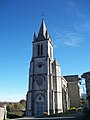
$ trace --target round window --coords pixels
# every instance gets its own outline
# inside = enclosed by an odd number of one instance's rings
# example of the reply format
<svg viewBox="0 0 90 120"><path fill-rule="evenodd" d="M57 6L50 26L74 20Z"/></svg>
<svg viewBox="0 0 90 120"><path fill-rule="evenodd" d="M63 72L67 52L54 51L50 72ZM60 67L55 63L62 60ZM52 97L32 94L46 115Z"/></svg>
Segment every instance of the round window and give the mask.
<svg viewBox="0 0 90 120"><path fill-rule="evenodd" d="M36 81L39 86L43 84L43 77L37 77Z"/></svg>

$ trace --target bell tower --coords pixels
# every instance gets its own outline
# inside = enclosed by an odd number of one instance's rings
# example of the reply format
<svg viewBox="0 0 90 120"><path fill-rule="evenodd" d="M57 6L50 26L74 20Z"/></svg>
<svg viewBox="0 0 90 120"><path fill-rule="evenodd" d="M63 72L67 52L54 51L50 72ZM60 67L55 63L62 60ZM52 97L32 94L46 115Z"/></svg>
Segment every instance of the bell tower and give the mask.
<svg viewBox="0 0 90 120"><path fill-rule="evenodd" d="M51 38L48 34L48 32L44 21L42 18L42 21L38 35L38 36L34 33L32 45L32 56L30 64L29 75L29 86L26 98L26 115L29 116L35 115L36 116L40 116L45 112L47 112L49 114L53 111L53 107L52 86L52 71L53 55L53 47Z"/></svg>

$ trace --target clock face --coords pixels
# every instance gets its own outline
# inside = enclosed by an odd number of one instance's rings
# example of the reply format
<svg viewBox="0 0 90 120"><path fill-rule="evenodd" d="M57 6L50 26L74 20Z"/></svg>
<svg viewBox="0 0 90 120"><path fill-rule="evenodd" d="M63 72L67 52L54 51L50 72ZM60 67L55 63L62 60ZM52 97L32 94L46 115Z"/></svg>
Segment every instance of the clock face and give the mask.
<svg viewBox="0 0 90 120"><path fill-rule="evenodd" d="M41 86L43 84L44 78L40 76L41 77L37 77L36 80L37 85Z"/></svg>

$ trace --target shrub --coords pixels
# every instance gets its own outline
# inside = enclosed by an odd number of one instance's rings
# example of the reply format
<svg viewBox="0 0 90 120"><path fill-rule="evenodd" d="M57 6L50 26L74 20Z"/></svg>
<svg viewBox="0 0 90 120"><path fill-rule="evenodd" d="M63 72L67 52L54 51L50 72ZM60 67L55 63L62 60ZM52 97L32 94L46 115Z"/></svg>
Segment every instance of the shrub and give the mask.
<svg viewBox="0 0 90 120"><path fill-rule="evenodd" d="M71 109L70 107L68 111L74 111L78 110L74 107L71 107Z"/></svg>

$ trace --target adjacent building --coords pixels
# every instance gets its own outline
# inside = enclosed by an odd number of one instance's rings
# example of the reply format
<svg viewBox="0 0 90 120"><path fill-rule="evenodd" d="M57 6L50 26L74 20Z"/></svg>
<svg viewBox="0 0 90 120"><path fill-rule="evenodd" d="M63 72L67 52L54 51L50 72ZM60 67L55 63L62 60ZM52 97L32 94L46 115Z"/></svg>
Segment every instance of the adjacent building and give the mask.
<svg viewBox="0 0 90 120"><path fill-rule="evenodd" d="M64 77L68 83L68 95L70 99L70 108L75 107L76 108L80 107L80 90L79 77L78 75L67 75L69 76L64 76Z"/></svg>
<svg viewBox="0 0 90 120"><path fill-rule="evenodd" d="M80 76L85 79L86 88L86 92L87 96L88 106L87 105L89 112L90 110L90 71L88 72L82 74L84 75Z"/></svg>
<svg viewBox="0 0 90 120"><path fill-rule="evenodd" d="M61 75L61 68L56 59L53 59L53 47L52 40L48 33L44 20L42 20L42 21L38 35L37 37L35 33L34 34L32 45L32 58L30 63L29 76L29 87L26 98L26 115L29 116L36 115L34 116L39 116L43 115L44 112L47 112L48 115L54 113L59 113L67 110L69 105L68 102L68 92L67 81Z"/></svg>
<svg viewBox="0 0 90 120"><path fill-rule="evenodd" d="M67 111L70 107L70 98L68 92L68 83L64 77L62 76L61 80L62 78L62 97L63 103L62 101L63 107L63 112L67 112Z"/></svg>

